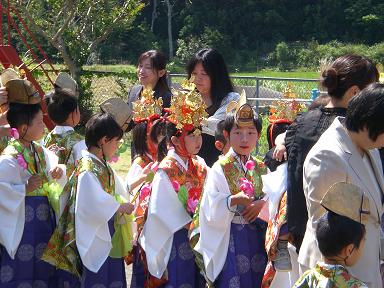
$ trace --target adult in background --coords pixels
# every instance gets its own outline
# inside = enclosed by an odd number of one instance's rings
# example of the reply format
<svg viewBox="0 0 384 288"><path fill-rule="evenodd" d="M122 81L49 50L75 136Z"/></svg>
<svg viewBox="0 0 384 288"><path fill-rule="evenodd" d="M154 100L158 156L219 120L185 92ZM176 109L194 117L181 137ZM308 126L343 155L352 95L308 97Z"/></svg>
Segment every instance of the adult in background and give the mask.
<svg viewBox="0 0 384 288"><path fill-rule="evenodd" d="M138 60L137 73L140 84L133 86L129 92L128 99L128 104L133 111L133 107L132 103L141 98L141 94L144 88L148 88L154 90L154 96L156 99L161 98L163 102L163 108L169 108L170 106L172 94L167 82L166 73L167 75L166 67L167 61L166 57L162 52L155 50L150 50L141 54ZM135 159L136 153L134 147L131 142L131 160ZM134 121L132 120L129 125L127 131L129 131L133 129L135 125Z"/></svg>
<svg viewBox="0 0 384 288"><path fill-rule="evenodd" d="M345 118L341 117L336 117L332 124L322 135L318 141L309 152L303 166L303 184L309 218L303 242L300 251L298 260L302 271L313 268L318 260L322 259L316 239L316 229L319 219L327 211L319 204L330 186L337 182L345 181L360 187L369 201L369 207L362 207L364 214L369 215L369 219L365 226L366 232L365 238L367 244L362 251L362 255L358 262L349 268L351 274L366 283L368 287L383 287L380 272L380 236L381 230L380 223L383 212L383 201L384 181L379 153L376 148L384 147L384 123L382 119L384 112L384 84L375 83L370 85L350 100ZM339 199L346 207L350 207L349 198ZM340 260L347 261L348 257Z"/></svg>
<svg viewBox="0 0 384 288"><path fill-rule="evenodd" d="M144 88L151 88L154 92L155 99L162 98L164 108L169 108L171 99L171 92L167 82L166 75L167 72L166 69L167 60L165 55L159 51L155 50L150 50L141 54L138 60L137 73L140 84L133 86L129 92L128 99L128 103L132 110L132 103L137 100L141 98L141 93Z"/></svg>
<svg viewBox="0 0 384 288"><path fill-rule="evenodd" d="M218 158L221 153L215 147L215 139L214 137L217 123L226 118L226 108L231 101L236 101L240 98L239 94L234 92L234 89L230 79L226 65L222 56L217 50L209 48L205 48L196 53L194 57L188 63L187 68L188 78L193 76L196 87L208 108L206 110L209 116L206 124L202 128L202 146L198 155L206 161L207 165L211 167Z"/></svg>
<svg viewBox="0 0 384 288"><path fill-rule="evenodd" d="M352 97L369 84L378 81L379 74L374 64L368 59L364 57L355 55L346 55L338 58L328 67L323 70L321 76L321 84L327 90L330 100L326 106L314 109L298 117L288 129L286 134L285 143L288 154L288 170L287 203L288 227L292 241L298 252L300 248L305 231L308 218L304 193L303 190L303 163L309 151L337 116L345 116L348 103Z"/></svg>

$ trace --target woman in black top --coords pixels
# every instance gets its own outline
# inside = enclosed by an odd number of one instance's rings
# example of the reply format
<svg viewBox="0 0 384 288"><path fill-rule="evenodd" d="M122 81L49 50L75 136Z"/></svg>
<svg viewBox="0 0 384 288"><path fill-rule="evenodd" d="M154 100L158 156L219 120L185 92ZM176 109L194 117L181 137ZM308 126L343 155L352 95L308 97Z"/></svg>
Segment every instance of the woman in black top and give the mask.
<svg viewBox="0 0 384 288"><path fill-rule="evenodd" d="M129 93L128 99L128 103L132 109L132 103L140 98L141 93L144 87L151 88L154 92L155 98L162 98L163 102L163 107L166 108L170 107L171 96L171 92L167 82L166 75L166 62L167 64L166 58L164 54L156 50L151 50L145 52L141 54L138 60L137 73L140 84L133 86Z"/></svg>
<svg viewBox="0 0 384 288"><path fill-rule="evenodd" d="M324 107L314 109L298 117L288 129L286 134L285 143L288 154L288 176L287 199L288 228L293 242L298 252L299 251L305 232L308 218L307 211L306 202L303 190L303 163L309 151L337 116L346 116L346 108L350 99L369 84L379 80L379 74L374 64L368 59L361 56L353 55L346 55L336 59L331 65L322 72L321 85L326 88L330 99L329 103Z"/></svg>
<svg viewBox="0 0 384 288"><path fill-rule="evenodd" d="M207 165L211 167L218 158L221 152L216 149L214 144L215 142L214 135L216 128L218 122L225 119L226 113L226 108L231 101L238 101L239 97L239 94L234 92L233 86L229 77L228 71L222 55L214 49L207 48L199 51L195 55L188 63L187 67L188 79L192 76L194 77L194 82L204 101L208 108L206 110L209 116L207 124L202 127L202 135L203 141L202 146L198 155L204 159Z"/></svg>

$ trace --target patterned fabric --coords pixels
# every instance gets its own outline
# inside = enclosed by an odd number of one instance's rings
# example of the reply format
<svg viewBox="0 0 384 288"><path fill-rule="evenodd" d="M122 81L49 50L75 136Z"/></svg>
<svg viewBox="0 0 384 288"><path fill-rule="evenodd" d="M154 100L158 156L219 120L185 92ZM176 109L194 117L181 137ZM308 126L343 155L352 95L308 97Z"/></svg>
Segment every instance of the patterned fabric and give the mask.
<svg viewBox="0 0 384 288"><path fill-rule="evenodd" d="M197 207L197 204L201 196L205 179L207 172L206 167L200 164L197 160L193 158L189 159L188 168L188 172L173 158L168 156L159 164L159 169L163 169L169 178L172 183L177 182L180 186L179 190L177 191L179 199L181 203L190 215L193 217ZM192 207L189 206L191 200L196 201L196 206ZM186 197L182 197L180 196L183 191L187 192L186 193Z"/></svg>
<svg viewBox="0 0 384 288"><path fill-rule="evenodd" d="M233 153L228 153L228 154L220 158L219 162L222 168L230 190L233 196L241 191L240 186L240 178L246 177L250 182L252 182L255 190L254 194L256 198L260 198L265 195L262 191L262 182L261 175L266 174L266 168L263 162L259 161L255 158L251 157L251 158L256 164L254 170L250 171L249 169L247 172L243 171L242 164L238 161Z"/></svg>
<svg viewBox="0 0 384 288"><path fill-rule="evenodd" d="M266 228L266 223L260 219L258 219L254 222L246 225L232 223L231 228L229 245L226 260L222 270L214 284L214 287L219 288L223 287L227 288L256 287L261 287L261 283L267 261L267 256L264 249L265 232Z"/></svg>
<svg viewBox="0 0 384 288"><path fill-rule="evenodd" d="M85 138L80 135L72 130L62 134L57 134L52 131L45 137L43 142L45 147L54 152L59 158L59 164L65 164L67 168L67 175L69 178L75 168L76 163L75 162L73 154L73 146Z"/></svg>
<svg viewBox="0 0 384 288"><path fill-rule="evenodd" d="M125 268L123 259L118 259L110 257L109 256L100 268L97 273L95 273L89 270L84 266L82 276L80 280L82 288L119 288L127 288L126 279ZM108 222L109 230L110 234L113 235L115 231L114 230L114 222L113 218Z"/></svg>
<svg viewBox="0 0 384 288"><path fill-rule="evenodd" d="M267 266L263 280L262 287L266 288L270 287L276 272L272 264L272 262L276 256L277 250L277 243L279 238L280 232L282 225L286 224L287 217L286 216L286 208L287 194L288 193L284 192L280 200L278 212L274 219L270 219L267 229L266 236L265 246L267 253L269 261Z"/></svg>
<svg viewBox="0 0 384 288"><path fill-rule="evenodd" d="M181 267L188 268L184 271L196 271L195 276L193 272L189 277L189 286L185 287L205 287L205 282L198 272L204 265L196 267L194 253L191 247L195 246L198 240L198 234L194 233L193 239L188 243L189 236L198 229L198 203L201 199L202 192L207 172L206 167L202 165L195 159L189 159L188 168L186 172L177 160L168 156L159 164L159 169L162 169L167 175L171 182L175 181L180 185L180 189L176 192L181 203L189 214L193 217L193 221L191 222L189 231L182 229L174 234L174 241L172 245L173 252L176 246L178 251L182 248L177 248L177 242L181 239L186 238L183 245L184 249L189 253L191 259L182 259L183 261L192 260L192 263L188 262L182 262L176 261L172 262L172 251L171 253L171 257L167 267L168 281L165 287L178 287L182 284L183 274ZM196 205L192 211L188 205L188 200L196 200L197 207ZM184 190L185 189L188 198L180 197L180 193ZM172 272L168 270L172 268ZM196 278L198 274L200 278ZM180 236L185 234L185 236Z"/></svg>
<svg viewBox="0 0 384 288"><path fill-rule="evenodd" d="M63 191L64 193L68 192L70 196L67 202L66 206L60 219L58 225L53 234L43 255L42 259L60 269L67 271L80 277L82 273L82 265L75 241L76 237L75 224L75 211L76 203L78 178L80 174L87 171L93 173L98 179L104 191L109 194L114 193L115 187L113 172L108 164L104 165L95 159L90 157L85 157L80 160Z"/></svg>
<svg viewBox="0 0 384 288"><path fill-rule="evenodd" d="M132 264L132 269L131 288L141 288L145 287L145 282L148 277L148 272L145 268L143 261L143 257L145 257L144 252L138 244L133 247L131 252L125 259L126 265ZM135 209L134 213L137 230L136 239L136 243L143 229L145 223L147 212L150 195L150 183L144 183L139 192L138 203ZM135 158L134 162L142 168L143 168L153 161L146 155L140 155ZM148 191L144 190L148 188Z"/></svg>
<svg viewBox="0 0 384 288"><path fill-rule="evenodd" d="M0 245L0 265L1 269L0 278L0 287L4 288L31 287L49 287L51 288L58 287L58 279L55 273L55 267L41 260L41 256L55 228L55 217L46 197L42 196L37 196L33 197L25 197L25 220L23 234L14 259L11 258L4 247Z"/></svg>
<svg viewBox="0 0 384 288"><path fill-rule="evenodd" d="M295 284L293 287L296 288L326 288L330 287L345 288L369 288L366 284L350 275L346 268L340 265L332 265L319 262L314 268L305 272Z"/></svg>

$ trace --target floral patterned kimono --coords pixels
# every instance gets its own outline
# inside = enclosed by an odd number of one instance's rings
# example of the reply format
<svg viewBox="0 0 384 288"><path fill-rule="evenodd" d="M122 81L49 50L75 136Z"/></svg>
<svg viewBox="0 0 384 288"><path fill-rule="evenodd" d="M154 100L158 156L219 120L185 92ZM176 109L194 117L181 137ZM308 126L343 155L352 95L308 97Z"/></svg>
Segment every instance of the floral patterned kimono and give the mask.
<svg viewBox="0 0 384 288"><path fill-rule="evenodd" d="M44 147L54 152L59 158L59 164L65 164L67 168L66 173L69 178L76 167L75 166L78 161L82 156L82 151L87 149L84 141L84 137L75 132L73 128L69 126L56 126L44 139Z"/></svg>
<svg viewBox="0 0 384 288"><path fill-rule="evenodd" d="M253 171L248 171L231 148L228 153L217 161L210 170L207 178L201 203L199 220L201 232L199 241L194 249L203 256L205 269L207 278L217 287L260 287L267 260L264 246L266 223L259 218L251 223L246 222L241 215L245 207L236 207L236 211L229 206L229 197L240 192L240 179L244 177L253 184L255 197L263 197L261 179L261 174L265 173L265 167L255 159L252 160L257 163Z"/></svg>
<svg viewBox="0 0 384 288"><path fill-rule="evenodd" d="M58 159L53 153L41 147L38 143L32 142L29 147L25 147L17 140L11 140L0 157L0 192L1 196L0 211L0 287L8 288L19 287L58 287L58 279L55 267L41 261L42 254L55 228L55 214L52 207L56 206L53 193L61 192L61 187L49 179L49 170L56 166ZM36 173L42 178L42 187L27 194L25 186L29 178Z"/></svg>
<svg viewBox="0 0 384 288"><path fill-rule="evenodd" d="M356 278L353 277L344 266L340 265L336 265L326 264L322 262L318 262L314 268L305 272L297 281L293 287L294 288L329 288L333 287L342 288L369 288L366 284Z"/></svg>
<svg viewBox="0 0 384 288"><path fill-rule="evenodd" d="M144 183L140 188L139 195L135 202L135 208L134 213L136 226L134 238L134 245L130 255L124 258L127 265L132 264L132 270L131 287L133 288L137 287L138 288L146 286L146 281L148 278L148 272L143 262L145 255L140 247L137 242L143 228L145 221L146 214L150 193L150 183ZM143 155L135 157L135 158L132 164L126 177L126 185L130 188L131 183L140 175L145 167L152 162L151 157L147 155Z"/></svg>
<svg viewBox="0 0 384 288"><path fill-rule="evenodd" d="M139 240L141 245L145 251L148 268L150 274L159 279L163 279L166 287L200 287L204 287L205 284L195 263L194 255L189 243L188 232L188 228L198 203L206 176L206 167L200 163L195 159L190 159L186 164L173 149L168 152L167 157L161 162L153 180L151 196L148 208L148 214L147 219L144 225L143 232Z"/></svg>
<svg viewBox="0 0 384 288"><path fill-rule="evenodd" d="M132 221L131 216L117 213L118 208L126 196L126 192L118 177L107 163L103 163L91 153L84 151L84 156L79 162L64 189L70 196L65 209L60 219L58 226L50 240L43 256L43 260L52 264L79 277L82 287L126 287L126 281L123 257L130 253L132 237L130 223Z"/></svg>

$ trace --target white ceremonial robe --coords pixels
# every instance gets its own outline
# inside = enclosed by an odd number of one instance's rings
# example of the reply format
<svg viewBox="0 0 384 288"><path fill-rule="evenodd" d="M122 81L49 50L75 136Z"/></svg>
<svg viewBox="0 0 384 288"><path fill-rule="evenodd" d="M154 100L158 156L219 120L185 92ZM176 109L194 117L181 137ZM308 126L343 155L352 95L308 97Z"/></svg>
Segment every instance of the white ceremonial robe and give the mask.
<svg viewBox="0 0 384 288"><path fill-rule="evenodd" d="M168 263L171 251L174 233L181 229L192 220L179 200L177 195L167 174L160 168L156 173L152 183L152 190L148 208L148 214L139 242L146 253L148 268L150 274L160 279L165 271ZM178 161L183 168L187 171L188 167L180 157L176 153L174 149L168 150L168 155Z"/></svg>
<svg viewBox="0 0 384 288"><path fill-rule="evenodd" d="M26 190L25 186L31 175L28 171L20 166L15 158L9 155L0 155L0 193L1 197L0 206L0 244L4 246L11 258L13 259L16 253L22 237L24 229L25 217L25 202ZM46 164L46 170L45 172L49 180L52 180L49 171L57 166L58 158L54 153L43 147ZM65 177L65 168L63 172L63 177Z"/></svg>
<svg viewBox="0 0 384 288"><path fill-rule="evenodd" d="M208 172L200 207L199 221L200 227L200 238L194 249L203 256L206 273L209 280L213 282L220 273L224 265L226 259L229 243L231 222L235 214L227 208L227 198L232 195L220 164L217 161ZM227 153L234 153L232 149ZM235 207L231 207L231 209L235 209Z"/></svg>
<svg viewBox="0 0 384 288"><path fill-rule="evenodd" d="M96 175L90 172L82 172L78 177L77 193L75 213L76 245L83 264L86 268L95 273L97 273L100 268L107 259L112 248L111 236L109 230L108 222L115 214L120 206L113 195L107 193L102 187ZM115 178L115 193L119 194L127 199L127 192L120 179L114 171L112 176ZM97 157L87 151L83 151L84 157L90 157L100 161Z"/></svg>

